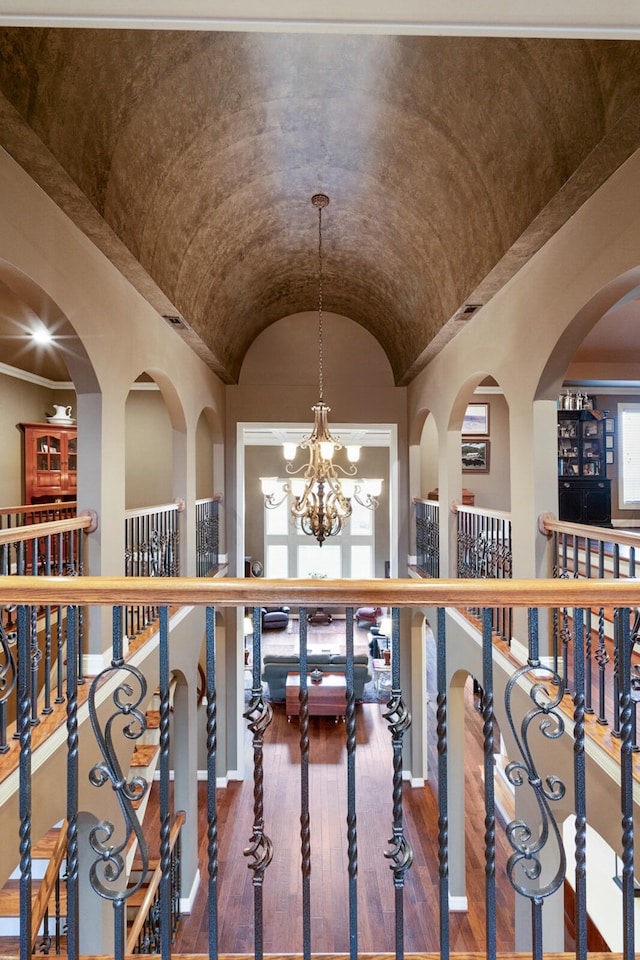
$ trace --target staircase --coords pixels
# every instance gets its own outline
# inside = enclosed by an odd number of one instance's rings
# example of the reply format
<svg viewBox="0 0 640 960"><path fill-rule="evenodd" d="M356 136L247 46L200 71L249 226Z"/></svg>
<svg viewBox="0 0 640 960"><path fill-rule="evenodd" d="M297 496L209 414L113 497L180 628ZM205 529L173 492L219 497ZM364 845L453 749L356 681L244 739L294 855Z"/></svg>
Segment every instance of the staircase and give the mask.
<svg viewBox="0 0 640 960"><path fill-rule="evenodd" d="M54 827L32 847L32 921L33 925L32 952L39 954L66 954L66 820ZM160 735L159 692L155 691L145 715L145 731L137 742L130 763L130 774L142 778L150 785L154 779L160 751L159 741ZM18 956L20 944L20 869L19 864L0 892L0 956ZM148 900L153 903L153 895L149 896L149 887L159 869L159 861L149 861L143 884L127 903L130 923L135 924L137 912ZM142 865L137 858L137 841L134 836L126 857L127 872L131 882L138 879ZM134 804L140 824L143 823L149 795L148 789L143 798ZM138 925L145 931L145 918Z"/></svg>

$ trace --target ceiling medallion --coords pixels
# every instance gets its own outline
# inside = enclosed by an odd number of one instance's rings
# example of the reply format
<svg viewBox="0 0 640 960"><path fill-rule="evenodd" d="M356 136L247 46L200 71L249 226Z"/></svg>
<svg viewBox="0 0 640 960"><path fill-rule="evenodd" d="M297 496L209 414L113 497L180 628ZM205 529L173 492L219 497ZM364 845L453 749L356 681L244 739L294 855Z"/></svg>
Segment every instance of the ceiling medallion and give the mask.
<svg viewBox="0 0 640 960"><path fill-rule="evenodd" d="M368 509L377 509L382 480L356 480L357 469L355 464L359 458L360 447L347 446L348 467L333 462L333 455L344 448L339 437L332 437L328 423L329 406L323 400L323 277L322 210L329 204L329 196L321 193L312 196L311 203L318 211L318 340L319 402L311 408L315 417L312 432L301 440L300 449L308 451L308 462L296 469L293 463L297 450L297 444L285 444L286 473L296 477L279 485L277 477L262 477L261 482L266 507L274 508L282 504L287 497L292 496L291 514L304 533L315 537L321 547L327 537L338 535L352 512L352 498Z"/></svg>

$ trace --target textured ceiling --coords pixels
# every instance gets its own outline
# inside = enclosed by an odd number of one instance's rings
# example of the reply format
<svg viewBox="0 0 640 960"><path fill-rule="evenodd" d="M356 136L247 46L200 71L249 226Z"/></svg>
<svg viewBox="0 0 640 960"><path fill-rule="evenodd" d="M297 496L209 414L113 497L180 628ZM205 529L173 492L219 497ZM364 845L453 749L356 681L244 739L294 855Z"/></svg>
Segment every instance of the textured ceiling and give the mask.
<svg viewBox="0 0 640 960"><path fill-rule="evenodd" d="M483 304L640 143L640 43L617 41L80 30L0 29L0 132L3 145L120 267L162 314L176 312L185 319L184 337L226 382L236 382L247 347L266 326L283 316L315 308L317 301L317 214L309 200L320 189L332 197L323 217L325 261L324 306L363 325L378 339L389 358L397 383L406 383L463 324L454 318L465 303Z"/></svg>

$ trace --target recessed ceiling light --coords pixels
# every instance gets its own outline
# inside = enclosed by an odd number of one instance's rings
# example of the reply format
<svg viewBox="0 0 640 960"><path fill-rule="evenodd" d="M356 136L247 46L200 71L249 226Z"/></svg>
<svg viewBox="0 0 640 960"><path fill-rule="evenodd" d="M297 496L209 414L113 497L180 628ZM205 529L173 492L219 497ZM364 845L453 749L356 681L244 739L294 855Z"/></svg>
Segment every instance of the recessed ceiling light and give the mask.
<svg viewBox="0 0 640 960"><path fill-rule="evenodd" d="M37 330L33 331L32 336L34 340L38 343L43 344L48 344L52 342L53 338L50 332L44 328L42 328Z"/></svg>

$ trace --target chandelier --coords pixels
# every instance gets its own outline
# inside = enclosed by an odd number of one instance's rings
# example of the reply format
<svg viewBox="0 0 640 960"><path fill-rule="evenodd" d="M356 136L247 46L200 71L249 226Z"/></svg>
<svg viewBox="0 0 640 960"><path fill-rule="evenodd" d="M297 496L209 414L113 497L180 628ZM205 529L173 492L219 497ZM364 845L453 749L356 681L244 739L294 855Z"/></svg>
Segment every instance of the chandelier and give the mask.
<svg viewBox="0 0 640 960"><path fill-rule="evenodd" d="M293 464L298 446L293 443L284 443L285 470L293 478L280 485L277 477L262 477L261 482L266 508L276 508L289 496L293 497L291 512L295 522L299 522L302 532L315 537L321 547L327 537L338 535L352 512L352 498L367 509L376 510L383 480L356 480L357 469L355 465L359 458L360 447L346 446L348 467L333 462L333 455L344 448L339 438L331 435L328 422L330 407L325 404L323 396L323 278L322 211L330 202L326 194L315 194L310 201L318 211L318 347L319 369L319 402L311 408L315 417L312 432L301 440L299 449L308 451L308 462L297 468Z"/></svg>

